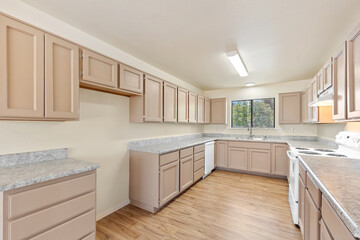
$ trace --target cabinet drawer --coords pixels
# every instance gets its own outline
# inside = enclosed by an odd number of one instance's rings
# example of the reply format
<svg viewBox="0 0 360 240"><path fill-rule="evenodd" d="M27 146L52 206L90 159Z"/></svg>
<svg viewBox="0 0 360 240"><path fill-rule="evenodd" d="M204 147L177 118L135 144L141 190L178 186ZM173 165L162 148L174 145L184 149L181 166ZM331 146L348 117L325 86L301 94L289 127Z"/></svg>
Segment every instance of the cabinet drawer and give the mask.
<svg viewBox="0 0 360 240"><path fill-rule="evenodd" d="M306 187L306 170L305 170L303 165L300 163L299 166L299 174L303 181Z"/></svg>
<svg viewBox="0 0 360 240"><path fill-rule="evenodd" d="M195 146L194 149L194 153L198 153L204 151L205 149L205 145L203 144L201 145Z"/></svg>
<svg viewBox="0 0 360 240"><path fill-rule="evenodd" d="M205 154L204 152L199 152L201 153L194 154L194 161L200 160L200 159L204 158Z"/></svg>
<svg viewBox="0 0 360 240"><path fill-rule="evenodd" d="M175 151L175 152L168 153L160 156L160 166L162 166L175 161L179 160L179 151Z"/></svg>
<svg viewBox="0 0 360 240"><path fill-rule="evenodd" d="M199 169L204 167L204 159L200 159L202 160L199 160L195 162L194 163L194 172L198 170L199 170Z"/></svg>
<svg viewBox="0 0 360 240"><path fill-rule="evenodd" d="M86 195L77 198L52 207L43 210L19 219L12 221L8 223L8 233L12 240L16 240L25 239L43 232L55 227L62 223L70 220L79 215L84 213L95 209L95 191Z"/></svg>
<svg viewBox="0 0 360 240"><path fill-rule="evenodd" d="M332 207L324 196L322 198L322 209L321 207L322 213L322 217L325 224L328 228L334 240L340 239L343 240L355 240L355 239L342 221Z"/></svg>
<svg viewBox="0 0 360 240"><path fill-rule="evenodd" d="M194 173L194 181L196 181L200 179L204 176L204 168L205 167L201 168L195 172Z"/></svg>
<svg viewBox="0 0 360 240"><path fill-rule="evenodd" d="M306 177L306 185L313 200L317 207L318 208L320 209L321 207L321 192L314 183L311 177L307 174Z"/></svg>
<svg viewBox="0 0 360 240"><path fill-rule="evenodd" d="M245 141L229 141L228 144L229 147L239 147L243 148L260 149L271 149L271 144L269 143L250 142Z"/></svg>
<svg viewBox="0 0 360 240"><path fill-rule="evenodd" d="M91 240L95 240L95 233L94 233L96 229L95 224L95 209L78 217L72 220L58 226L50 230L30 239L31 240L50 240L48 239L55 240L74 239Z"/></svg>
<svg viewBox="0 0 360 240"><path fill-rule="evenodd" d="M8 219L13 219L54 205L84 194L90 192L95 191L96 181L96 177L94 172L92 174L61 182L56 183L42 187L29 190L12 194L10 192L8 198Z"/></svg>
<svg viewBox="0 0 360 240"><path fill-rule="evenodd" d="M188 148L181 150L180 151L180 158L188 157L189 156L193 154L193 147L189 148Z"/></svg>

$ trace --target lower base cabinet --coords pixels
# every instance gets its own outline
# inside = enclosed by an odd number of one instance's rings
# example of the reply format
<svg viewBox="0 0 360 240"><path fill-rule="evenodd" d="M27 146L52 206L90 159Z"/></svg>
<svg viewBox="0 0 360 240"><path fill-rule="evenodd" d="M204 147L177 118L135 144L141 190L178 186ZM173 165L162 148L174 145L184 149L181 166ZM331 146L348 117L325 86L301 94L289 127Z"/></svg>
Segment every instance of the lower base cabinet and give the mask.
<svg viewBox="0 0 360 240"><path fill-rule="evenodd" d="M246 148L230 147L228 149L228 167L233 169L242 170L247 170L248 152L248 151Z"/></svg>
<svg viewBox="0 0 360 240"><path fill-rule="evenodd" d="M320 219L320 213L311 196L308 190L306 188L305 199L305 203L304 224L304 240L318 240L320 236L320 227L319 223Z"/></svg>
<svg viewBox="0 0 360 240"><path fill-rule="evenodd" d="M333 240L330 233L329 232L323 220L321 220L320 223L320 240Z"/></svg>
<svg viewBox="0 0 360 240"><path fill-rule="evenodd" d="M249 159L248 170L250 171L264 173L270 173L271 171L271 151L269 150L255 149L250 149L249 152Z"/></svg>
<svg viewBox="0 0 360 240"><path fill-rule="evenodd" d="M193 157L192 155L190 156L180 160L180 192L182 192L192 185L192 184L194 181L194 170L193 172L194 166L193 161Z"/></svg>
<svg viewBox="0 0 360 240"><path fill-rule="evenodd" d="M227 167L228 165L228 160L227 162L228 157L227 156L228 150L228 146L227 141L216 141L215 146L215 160L216 164L214 164L218 167Z"/></svg>
<svg viewBox="0 0 360 240"><path fill-rule="evenodd" d="M166 203L179 194L179 161L175 161L175 162L170 163L160 167L160 186L159 184L160 190L160 206L164 205Z"/></svg>
<svg viewBox="0 0 360 240"><path fill-rule="evenodd" d="M298 218L298 224L300 228L303 239L304 237L304 224L305 206L305 197L306 189L305 184L300 175L299 178L299 200L298 205L299 209Z"/></svg>

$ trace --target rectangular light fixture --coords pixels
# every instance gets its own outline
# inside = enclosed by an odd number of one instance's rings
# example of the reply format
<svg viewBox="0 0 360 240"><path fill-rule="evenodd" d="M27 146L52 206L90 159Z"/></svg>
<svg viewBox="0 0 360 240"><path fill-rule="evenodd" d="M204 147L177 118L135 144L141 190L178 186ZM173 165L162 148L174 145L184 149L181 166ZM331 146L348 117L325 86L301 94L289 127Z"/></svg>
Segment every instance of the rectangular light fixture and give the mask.
<svg viewBox="0 0 360 240"><path fill-rule="evenodd" d="M227 57L237 71L238 73L241 77L245 77L248 76L248 72L244 64L241 59L239 54L238 51L232 51L227 53Z"/></svg>

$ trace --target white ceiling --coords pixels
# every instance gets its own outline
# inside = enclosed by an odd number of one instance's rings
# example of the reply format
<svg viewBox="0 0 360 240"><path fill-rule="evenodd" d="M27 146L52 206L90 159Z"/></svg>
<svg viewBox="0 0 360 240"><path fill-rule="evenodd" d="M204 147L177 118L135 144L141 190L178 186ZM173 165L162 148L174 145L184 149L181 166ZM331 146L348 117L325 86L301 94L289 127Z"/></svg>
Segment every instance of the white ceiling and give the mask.
<svg viewBox="0 0 360 240"><path fill-rule="evenodd" d="M354 0L106 0L22 0L27 3L53 16L117 47L157 67L205 90L209 89L226 88L243 86L247 82L253 81L259 84L312 78L360 19L360 0ZM249 77L240 78L227 59L225 52L238 48L249 71Z"/></svg>

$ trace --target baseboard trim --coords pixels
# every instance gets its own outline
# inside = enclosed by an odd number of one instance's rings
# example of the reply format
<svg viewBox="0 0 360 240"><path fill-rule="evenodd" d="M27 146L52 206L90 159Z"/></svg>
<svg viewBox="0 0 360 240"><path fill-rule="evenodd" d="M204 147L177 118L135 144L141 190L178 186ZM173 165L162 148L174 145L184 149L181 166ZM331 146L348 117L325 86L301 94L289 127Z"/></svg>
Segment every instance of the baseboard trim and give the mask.
<svg viewBox="0 0 360 240"><path fill-rule="evenodd" d="M130 200L127 200L127 201L120 203L113 207L109 209L104 211L96 216L96 221L97 221L107 216L128 205L129 203L130 205Z"/></svg>
<svg viewBox="0 0 360 240"><path fill-rule="evenodd" d="M214 169L220 170L232 172L236 172L241 173L253 175L266 177L282 179L287 179L287 176L276 175L272 174L264 173L254 172L243 170L234 169L230 168L221 167L217 167Z"/></svg>

